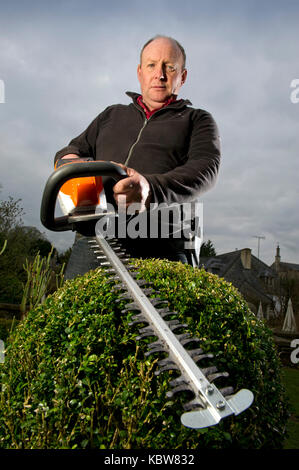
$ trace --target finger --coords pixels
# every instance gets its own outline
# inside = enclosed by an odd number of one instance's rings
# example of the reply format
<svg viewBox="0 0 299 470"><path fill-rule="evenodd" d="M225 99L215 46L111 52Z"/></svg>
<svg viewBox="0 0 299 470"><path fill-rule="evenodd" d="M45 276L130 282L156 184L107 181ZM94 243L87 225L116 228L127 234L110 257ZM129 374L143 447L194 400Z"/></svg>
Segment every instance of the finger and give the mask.
<svg viewBox="0 0 299 470"><path fill-rule="evenodd" d="M133 181L132 178L126 178L119 181L114 185L113 189L114 193L118 194L121 193L127 193L133 190L136 186Z"/></svg>
<svg viewBox="0 0 299 470"><path fill-rule="evenodd" d="M124 165L122 163L118 163L113 161L110 162L112 163L119 166L124 170L127 172L128 168Z"/></svg>

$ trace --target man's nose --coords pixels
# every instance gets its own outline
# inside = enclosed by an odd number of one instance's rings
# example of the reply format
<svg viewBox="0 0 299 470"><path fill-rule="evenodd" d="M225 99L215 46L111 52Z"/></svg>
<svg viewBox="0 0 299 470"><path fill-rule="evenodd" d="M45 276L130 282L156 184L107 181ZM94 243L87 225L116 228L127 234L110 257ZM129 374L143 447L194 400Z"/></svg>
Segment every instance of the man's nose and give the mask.
<svg viewBox="0 0 299 470"><path fill-rule="evenodd" d="M166 77L165 68L162 64L162 66L158 66L156 70L156 77L157 79L163 81L161 80L166 80Z"/></svg>

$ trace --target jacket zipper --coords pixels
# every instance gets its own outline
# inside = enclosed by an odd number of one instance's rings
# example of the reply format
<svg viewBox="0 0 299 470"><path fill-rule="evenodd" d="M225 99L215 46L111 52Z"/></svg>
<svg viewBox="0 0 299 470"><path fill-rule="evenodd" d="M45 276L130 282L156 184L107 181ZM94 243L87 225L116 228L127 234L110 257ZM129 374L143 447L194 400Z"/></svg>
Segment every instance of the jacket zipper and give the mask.
<svg viewBox="0 0 299 470"><path fill-rule="evenodd" d="M151 116L147 119L146 117L142 127L139 132L135 142L134 142L130 148L126 159L124 163L125 166L127 166L130 159L133 151L135 147L139 141L141 137L143 131L152 116ZM156 111L155 115L161 111L164 111L165 109L169 109L170 106L171 108L171 104L166 107L168 108L162 108ZM139 107L134 103L134 106L140 111Z"/></svg>
<svg viewBox="0 0 299 470"><path fill-rule="evenodd" d="M145 119L145 120L142 127L139 132L137 138L133 144L132 145L128 153L128 155L125 161L124 165L127 166L130 159L133 151L135 147L139 141L141 137L142 133L148 122L148 119Z"/></svg>

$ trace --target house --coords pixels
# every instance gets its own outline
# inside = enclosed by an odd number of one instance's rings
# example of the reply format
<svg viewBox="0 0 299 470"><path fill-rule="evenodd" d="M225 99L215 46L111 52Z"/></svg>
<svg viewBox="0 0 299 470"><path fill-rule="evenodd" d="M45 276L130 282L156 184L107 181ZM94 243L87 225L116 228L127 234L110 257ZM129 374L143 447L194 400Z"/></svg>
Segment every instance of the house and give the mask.
<svg viewBox="0 0 299 470"><path fill-rule="evenodd" d="M232 283L241 293L249 305L252 311L257 314L259 307L262 307L264 314L270 316L280 312L281 308L280 301L277 295L279 281L279 277L276 270L266 264L251 253L251 249L247 248L206 258L201 258L200 265L207 271L217 275Z"/></svg>
<svg viewBox="0 0 299 470"><path fill-rule="evenodd" d="M284 301L284 310L286 310L288 299L291 298L295 314L298 315L299 311L299 264L284 262L281 261L280 250L279 244L276 249L276 254L274 263L271 265L271 269L275 270L279 278L282 296L281 297L285 296Z"/></svg>
<svg viewBox="0 0 299 470"><path fill-rule="evenodd" d="M299 280L299 264L290 263L281 261L280 250L279 244L276 250L276 254L274 263L271 265L271 269L274 269L281 279L282 278L289 277L290 279Z"/></svg>

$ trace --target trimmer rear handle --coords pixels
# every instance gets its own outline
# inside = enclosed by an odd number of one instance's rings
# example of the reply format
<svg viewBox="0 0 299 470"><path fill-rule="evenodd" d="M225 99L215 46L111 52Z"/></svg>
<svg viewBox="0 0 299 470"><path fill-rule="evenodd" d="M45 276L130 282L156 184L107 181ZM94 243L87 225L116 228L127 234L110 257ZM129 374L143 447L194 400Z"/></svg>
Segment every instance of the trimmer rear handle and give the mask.
<svg viewBox="0 0 299 470"><path fill-rule="evenodd" d="M94 161L92 162L86 162L65 164L52 173L48 179L43 194L40 215L42 224L48 229L52 231L60 231L75 230L76 228L74 222L70 221L68 216L55 217L55 211L57 196L62 185L67 181L75 178L96 176L111 177L117 181L128 176L126 172L119 166L110 162Z"/></svg>

